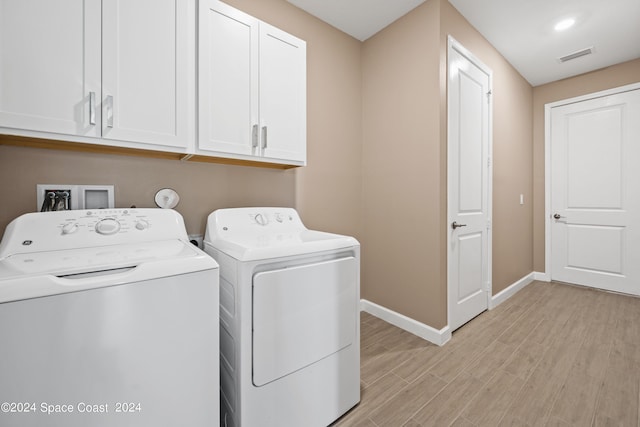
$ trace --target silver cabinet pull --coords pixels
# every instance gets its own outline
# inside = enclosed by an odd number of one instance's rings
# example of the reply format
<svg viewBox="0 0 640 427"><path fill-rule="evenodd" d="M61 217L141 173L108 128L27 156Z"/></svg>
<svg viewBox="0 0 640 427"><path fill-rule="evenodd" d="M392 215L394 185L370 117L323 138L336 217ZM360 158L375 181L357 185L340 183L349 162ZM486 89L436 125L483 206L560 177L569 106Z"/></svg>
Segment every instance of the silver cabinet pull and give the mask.
<svg viewBox="0 0 640 427"><path fill-rule="evenodd" d="M455 220L451 225L454 230L461 227L465 227L468 225L466 224L458 224Z"/></svg>
<svg viewBox="0 0 640 427"><path fill-rule="evenodd" d="M89 104L90 102L89 109L89 124L91 125L95 125L96 123L95 110L95 92L91 91L89 95L90 95Z"/></svg>
<svg viewBox="0 0 640 427"><path fill-rule="evenodd" d="M262 148L265 149L267 148L267 126L263 126L262 129Z"/></svg>
<svg viewBox="0 0 640 427"><path fill-rule="evenodd" d="M112 128L113 128L114 115L113 96L109 95L107 97L107 109L108 107L107 114L107 127Z"/></svg>
<svg viewBox="0 0 640 427"><path fill-rule="evenodd" d="M258 147L258 125L256 124L252 126L252 147L254 148Z"/></svg>

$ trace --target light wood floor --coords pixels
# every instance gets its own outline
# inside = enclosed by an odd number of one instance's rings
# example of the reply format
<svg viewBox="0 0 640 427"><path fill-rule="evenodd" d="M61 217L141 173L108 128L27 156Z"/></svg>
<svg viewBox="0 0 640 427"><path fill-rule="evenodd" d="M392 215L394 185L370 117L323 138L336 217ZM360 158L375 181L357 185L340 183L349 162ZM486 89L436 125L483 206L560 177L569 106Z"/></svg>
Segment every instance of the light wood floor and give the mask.
<svg viewBox="0 0 640 427"><path fill-rule="evenodd" d="M482 314L458 330L446 345L438 347L365 313L361 316L361 403L334 424L341 427L444 426L640 426L640 299L561 284L534 282L495 309Z"/></svg>

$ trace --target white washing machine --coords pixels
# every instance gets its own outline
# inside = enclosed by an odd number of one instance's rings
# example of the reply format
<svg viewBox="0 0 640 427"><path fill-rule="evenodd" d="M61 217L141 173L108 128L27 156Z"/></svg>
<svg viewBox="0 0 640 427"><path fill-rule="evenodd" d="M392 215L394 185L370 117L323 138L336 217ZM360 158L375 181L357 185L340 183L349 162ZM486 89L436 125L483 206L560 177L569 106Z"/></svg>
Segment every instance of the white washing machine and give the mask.
<svg viewBox="0 0 640 427"><path fill-rule="evenodd" d="M181 216L176 211L156 209L113 209L64 211L26 214L14 220L6 229L0 247L0 425L4 427L82 427L125 426L148 427L171 426L209 427L219 425L218 267L216 262L189 242Z"/></svg>
<svg viewBox="0 0 640 427"><path fill-rule="evenodd" d="M220 264L220 342L221 376L221 426L298 427L327 426L360 401L359 295L360 273L360 247L356 238L309 230L304 226L295 210L288 208L240 208L218 210L209 215L204 243L205 249Z"/></svg>

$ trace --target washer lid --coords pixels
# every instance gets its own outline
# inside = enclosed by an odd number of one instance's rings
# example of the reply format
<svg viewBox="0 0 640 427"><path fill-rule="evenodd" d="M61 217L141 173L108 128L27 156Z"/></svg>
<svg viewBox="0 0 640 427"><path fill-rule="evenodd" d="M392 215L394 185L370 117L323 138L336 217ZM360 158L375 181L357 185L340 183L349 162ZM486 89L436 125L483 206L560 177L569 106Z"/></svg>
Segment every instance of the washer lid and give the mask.
<svg viewBox="0 0 640 427"><path fill-rule="evenodd" d="M0 261L0 303L110 286L146 281L207 270L214 270L219 267L214 260L191 244L180 240L169 240L140 244L115 245L100 247L64 250L47 252L21 253L8 256Z"/></svg>
<svg viewBox="0 0 640 427"><path fill-rule="evenodd" d="M0 261L0 280L27 275L50 274L58 276L66 276L118 268L136 266L144 262L167 260L173 258L184 258L197 255L194 246L178 240L169 240L150 243L104 246L89 248L74 249L46 252L20 253L9 256Z"/></svg>

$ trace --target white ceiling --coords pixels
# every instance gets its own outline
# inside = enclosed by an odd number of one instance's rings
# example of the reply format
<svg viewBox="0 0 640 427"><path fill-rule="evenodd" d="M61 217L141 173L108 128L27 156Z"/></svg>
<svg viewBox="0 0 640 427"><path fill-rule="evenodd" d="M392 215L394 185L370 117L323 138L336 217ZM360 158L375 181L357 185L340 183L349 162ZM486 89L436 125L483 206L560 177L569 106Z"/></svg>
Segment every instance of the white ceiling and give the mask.
<svg viewBox="0 0 640 427"><path fill-rule="evenodd" d="M569 77L640 57L640 0L448 0L533 86ZM362 41L368 38L426 0L286 0L322 20ZM592 46L594 53L561 64L558 58ZM553 28L557 21L568 17L573 17L577 21L573 28L557 33Z"/></svg>
<svg viewBox="0 0 640 427"><path fill-rule="evenodd" d="M426 0L286 0L289 2L346 33L361 41L364 41L425 1Z"/></svg>

